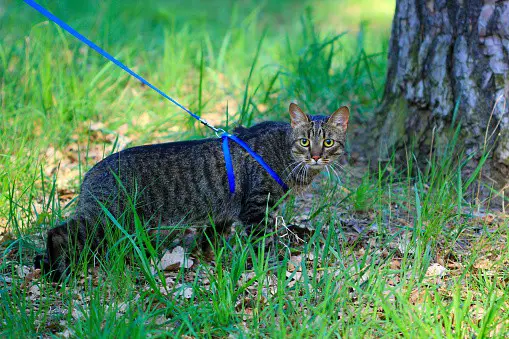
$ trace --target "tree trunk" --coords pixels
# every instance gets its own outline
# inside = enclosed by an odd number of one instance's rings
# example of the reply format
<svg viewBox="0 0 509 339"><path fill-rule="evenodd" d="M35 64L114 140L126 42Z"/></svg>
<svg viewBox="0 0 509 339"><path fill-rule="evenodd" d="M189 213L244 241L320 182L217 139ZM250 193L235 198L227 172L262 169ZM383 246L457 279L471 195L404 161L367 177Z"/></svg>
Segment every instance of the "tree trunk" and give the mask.
<svg viewBox="0 0 509 339"><path fill-rule="evenodd" d="M402 146L416 142L416 153L427 156L431 145L446 141L446 128L451 125L456 104L457 108L456 121L461 121L462 127L461 137L467 153L482 151L486 142L488 149L494 145L490 160L491 168L496 170L498 180L509 179L509 104L505 104L509 96L509 1L480 0L397 0L396 10L393 22L389 53L389 65L383 102L377 114L377 134L374 139L378 148L378 158L383 160L390 156L393 149L401 150Z"/></svg>

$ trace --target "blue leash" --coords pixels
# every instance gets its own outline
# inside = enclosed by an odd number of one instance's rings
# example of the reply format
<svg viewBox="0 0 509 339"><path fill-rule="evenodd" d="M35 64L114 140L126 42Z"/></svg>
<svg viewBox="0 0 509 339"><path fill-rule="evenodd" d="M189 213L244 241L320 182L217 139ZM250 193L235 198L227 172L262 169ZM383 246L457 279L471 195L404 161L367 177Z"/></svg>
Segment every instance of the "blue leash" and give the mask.
<svg viewBox="0 0 509 339"><path fill-rule="evenodd" d="M149 87L174 104L186 112L201 123L214 131L217 135L221 137L223 142L222 145L229 184L230 191L233 195L235 191L235 178L228 140L229 139L235 142L247 151L269 174L283 189L286 193L288 187L271 167L264 161L262 157L255 152L243 141L234 135L227 133L223 129L215 127L205 120L192 112L175 100L156 87L118 60L81 34L33 0L22 0L27 4L55 23L82 42L138 80Z"/></svg>

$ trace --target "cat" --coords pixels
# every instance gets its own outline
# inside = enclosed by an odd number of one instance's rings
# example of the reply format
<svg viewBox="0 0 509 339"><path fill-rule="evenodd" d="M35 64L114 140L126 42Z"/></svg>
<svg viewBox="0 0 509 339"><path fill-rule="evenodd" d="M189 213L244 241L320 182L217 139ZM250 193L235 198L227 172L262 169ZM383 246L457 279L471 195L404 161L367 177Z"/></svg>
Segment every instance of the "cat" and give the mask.
<svg viewBox="0 0 509 339"><path fill-rule="evenodd" d="M236 220L247 226L258 224L266 218L266 208L275 204L285 193L282 187L250 156L238 145L230 140L230 149L235 176L235 194L230 193L220 138L147 145L129 148L109 156L98 163L85 175L74 213L67 221L48 231L46 255L36 257L35 266L50 274L55 282L68 275L73 258L87 246L93 251L104 245L105 228L110 218L120 218L123 212L134 208L139 217L149 229L156 230L161 225L172 225L184 222L190 225L210 224L211 217L217 230L228 229ZM344 105L329 116L307 116L296 104L290 103L289 110L291 123L277 122L263 122L249 128L238 127L233 133L248 144L284 181L290 189L304 189L322 169L331 164L344 152L349 113L349 109ZM128 229L133 230L132 224Z"/></svg>

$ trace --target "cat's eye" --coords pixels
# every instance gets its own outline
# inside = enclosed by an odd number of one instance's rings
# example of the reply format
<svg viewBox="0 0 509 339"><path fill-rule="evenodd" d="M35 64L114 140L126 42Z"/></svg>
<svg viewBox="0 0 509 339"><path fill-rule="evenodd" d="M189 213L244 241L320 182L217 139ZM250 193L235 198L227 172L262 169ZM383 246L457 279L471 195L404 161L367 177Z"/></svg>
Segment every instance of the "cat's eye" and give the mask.
<svg viewBox="0 0 509 339"><path fill-rule="evenodd" d="M325 139L323 143L325 147L332 147L334 144L334 140L330 139Z"/></svg>
<svg viewBox="0 0 509 339"><path fill-rule="evenodd" d="M300 145L304 147L308 147L310 143L309 139L303 138L301 138L300 141Z"/></svg>

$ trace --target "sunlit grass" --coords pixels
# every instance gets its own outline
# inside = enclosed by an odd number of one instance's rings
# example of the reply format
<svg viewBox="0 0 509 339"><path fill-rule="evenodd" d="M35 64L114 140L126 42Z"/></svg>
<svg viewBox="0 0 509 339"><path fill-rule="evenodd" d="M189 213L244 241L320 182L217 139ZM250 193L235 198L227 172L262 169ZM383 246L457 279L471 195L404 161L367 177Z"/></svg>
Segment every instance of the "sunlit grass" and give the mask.
<svg viewBox="0 0 509 339"><path fill-rule="evenodd" d="M385 70L385 45L383 41L367 44L364 37L353 34L339 35L334 29L318 31L311 15L321 7L315 5L306 8L306 2L286 5L293 10L300 10L289 17L280 17L285 3L261 5L254 3L244 7L236 5L211 6L205 18L200 21L187 10L181 11L181 4L164 6L157 2L150 2L141 8L137 5L119 8L101 3L85 9L72 3L50 8L121 60L195 112L217 125L225 124L225 112L228 105L230 124L242 117L244 123L273 119L286 119L288 101L298 100L314 113L334 110L338 104L349 103L356 112L353 119L365 119L380 98ZM0 147L5 153L0 159L3 169L1 185L5 192L9 183L27 181L27 174L39 172L39 161L44 161L46 151L50 146L60 151L73 142L85 150L89 142L88 125L100 121L113 131L126 124L128 136L137 143L186 138L210 134L179 109L139 83L67 34L37 15L23 4L13 3L8 5L5 13L19 13L21 25L8 25L12 16L7 16L1 29L6 38L1 44L3 109L0 132ZM188 24L181 18L186 12L191 17ZM374 49L378 53L367 55L366 48ZM247 87L246 82L253 65L253 70ZM83 10L80 20L75 14ZM145 116L144 122L140 123L139 116ZM152 30L148 30L147 23L152 23ZM253 63L259 47L258 60Z"/></svg>
<svg viewBox="0 0 509 339"><path fill-rule="evenodd" d="M467 160L456 143L459 129L450 130L450 147L435 151L425 166L415 163L410 146L406 163L380 164L378 171L344 167L339 186L333 173L314 189L311 204L303 206L303 197L292 197L281 211L279 227L259 240L239 236L211 241L213 257L197 261L191 270L180 268L168 275L149 270L151 250L142 222L138 220L135 235L124 229L122 221L111 218L110 251L104 258L94 258L98 272L88 272L84 261L76 265L75 277L58 286L38 277L23 277L23 266L31 266L34 254L43 250L42 233L68 216L83 173L98 160L127 143L136 144L194 138L212 135L183 113L45 20L20 2L0 4L0 108L0 222L8 223L11 234L0 243L0 333L13 337L63 334L97 337L193 336L198 337L364 337L459 337L508 336L509 330L506 269L509 258L507 247L508 223L503 215L489 216L469 199L477 172L463 179L460 173ZM49 2L50 9L180 102L220 127L226 124L226 105L230 126L241 120L245 125L269 119L286 120L288 103L296 99L309 113L327 113L346 103L352 110L351 134L365 127L381 99L386 68L386 55L394 1L303 1L231 2L215 1L151 2ZM304 211L308 219L301 222L309 228L301 232L290 226Z"/></svg>

